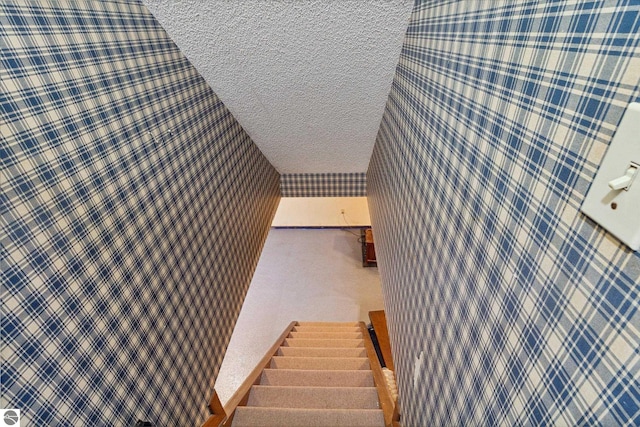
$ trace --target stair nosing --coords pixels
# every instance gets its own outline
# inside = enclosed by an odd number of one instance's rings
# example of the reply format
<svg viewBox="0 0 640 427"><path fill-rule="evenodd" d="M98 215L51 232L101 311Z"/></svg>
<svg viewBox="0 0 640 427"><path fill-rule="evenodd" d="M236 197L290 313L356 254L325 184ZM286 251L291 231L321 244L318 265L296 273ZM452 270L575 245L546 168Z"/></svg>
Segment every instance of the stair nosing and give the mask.
<svg viewBox="0 0 640 427"><path fill-rule="evenodd" d="M295 348L300 348L316 350L338 351L342 351L346 349L350 349L349 350L353 349L360 350L365 349L362 347L314 347L308 346L306 347L297 347ZM293 348L290 346L281 346L277 348L279 349L284 348Z"/></svg>
<svg viewBox="0 0 640 427"><path fill-rule="evenodd" d="M382 412L382 409L374 408L355 408L351 409L339 408L298 408L276 407L268 407L246 406L237 406L236 410L242 409L243 410L249 410L253 409L264 410L290 411L311 411L320 413L330 411L350 412L353 411Z"/></svg>
<svg viewBox="0 0 640 427"><path fill-rule="evenodd" d="M287 340L316 341L337 341L341 342L350 341L363 341L363 338L311 338L291 337L290 336L286 337Z"/></svg>
<svg viewBox="0 0 640 427"><path fill-rule="evenodd" d="M356 369L343 370L331 369L308 369L304 370L285 368L266 368L262 371L259 384L266 386L310 386L311 382L313 387L375 387L375 382L371 370ZM326 380L330 378L334 379L329 382Z"/></svg>
<svg viewBox="0 0 640 427"><path fill-rule="evenodd" d="M360 390L364 389L377 390L376 386L365 386L361 387L357 386L335 386L337 387L329 386L331 387L323 386L304 386L282 385L273 385L255 384L251 387L264 388L280 388L303 389L316 389L314 388L323 389L328 389L332 388L343 389L356 389ZM338 372L344 372L343 370Z"/></svg>
<svg viewBox="0 0 640 427"><path fill-rule="evenodd" d="M312 359L321 359L325 360L330 359L337 359L342 360L347 359L368 360L368 357L326 357L304 356L279 356L275 355L271 357L274 358L292 358L299 359L303 358Z"/></svg>

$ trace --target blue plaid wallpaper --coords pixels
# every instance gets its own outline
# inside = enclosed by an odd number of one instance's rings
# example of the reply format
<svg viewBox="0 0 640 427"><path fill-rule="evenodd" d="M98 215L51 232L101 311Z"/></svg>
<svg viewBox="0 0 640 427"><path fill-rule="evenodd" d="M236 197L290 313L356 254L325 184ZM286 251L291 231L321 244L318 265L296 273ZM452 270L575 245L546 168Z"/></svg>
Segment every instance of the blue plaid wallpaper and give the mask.
<svg viewBox="0 0 640 427"><path fill-rule="evenodd" d="M366 197L366 173L300 173L298 174L282 174L280 178L281 193L282 197Z"/></svg>
<svg viewBox="0 0 640 427"><path fill-rule="evenodd" d="M0 2L0 162L0 279L2 283L2 384L0 406L22 409L22 426L70 426L133 425L137 419L148 420L159 426L193 426L205 421L215 378L279 199L279 175L147 10L137 2L89 1L5 1Z"/></svg>
<svg viewBox="0 0 640 427"><path fill-rule="evenodd" d="M639 1L431 1L416 2L369 168L367 187L385 302L399 381L403 425L592 425L621 426L640 425L640 254L632 252L578 210L628 103L640 100Z"/></svg>

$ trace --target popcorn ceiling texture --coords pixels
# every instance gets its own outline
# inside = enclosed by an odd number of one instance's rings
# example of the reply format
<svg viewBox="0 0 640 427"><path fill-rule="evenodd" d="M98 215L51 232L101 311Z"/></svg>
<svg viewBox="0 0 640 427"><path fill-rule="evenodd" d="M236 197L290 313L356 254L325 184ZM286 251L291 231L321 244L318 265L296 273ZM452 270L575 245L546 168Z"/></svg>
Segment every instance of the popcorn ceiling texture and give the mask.
<svg viewBox="0 0 640 427"><path fill-rule="evenodd" d="M366 172L367 167L395 70L413 2L408 0L374 1L207 1L143 0L181 49L211 86L265 155L280 173Z"/></svg>

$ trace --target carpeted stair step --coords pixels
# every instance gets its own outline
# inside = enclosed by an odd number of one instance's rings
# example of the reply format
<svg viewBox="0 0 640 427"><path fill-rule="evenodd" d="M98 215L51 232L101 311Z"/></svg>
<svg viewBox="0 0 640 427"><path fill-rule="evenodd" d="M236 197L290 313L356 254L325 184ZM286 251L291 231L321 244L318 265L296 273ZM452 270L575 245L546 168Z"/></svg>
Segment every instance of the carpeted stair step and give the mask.
<svg viewBox="0 0 640 427"><path fill-rule="evenodd" d="M361 332L359 327L344 327L337 326L339 327L319 326L295 326L291 331L300 332Z"/></svg>
<svg viewBox="0 0 640 427"><path fill-rule="evenodd" d="M311 387L289 386L274 386L254 385L251 389L247 406L291 408L313 408L320 409L324 408L337 409L379 409L377 391L375 387Z"/></svg>
<svg viewBox="0 0 640 427"><path fill-rule="evenodd" d="M298 326L316 326L341 327L359 327L359 323L357 322L298 322Z"/></svg>
<svg viewBox="0 0 640 427"><path fill-rule="evenodd" d="M325 357L320 358L308 357L297 357L275 356L271 358L270 368L275 369L301 369L324 370L370 370L368 358L347 358Z"/></svg>
<svg viewBox="0 0 640 427"><path fill-rule="evenodd" d="M334 347L332 348L341 347L351 347L351 348L364 346L364 341L361 339L311 339L291 338L287 338L284 342L283 346L298 347Z"/></svg>
<svg viewBox="0 0 640 427"><path fill-rule="evenodd" d="M280 347L277 353L278 356L301 357L367 357L366 350L363 348L340 348L318 347Z"/></svg>
<svg viewBox="0 0 640 427"><path fill-rule="evenodd" d="M289 338L308 339L362 339L362 334L359 332L292 332L289 334Z"/></svg>
<svg viewBox="0 0 640 427"><path fill-rule="evenodd" d="M384 417L381 409L312 409L245 407L237 407L232 426L241 427L297 426L332 427L365 427L374 426L379 427L384 425Z"/></svg>
<svg viewBox="0 0 640 427"><path fill-rule="evenodd" d="M347 426L351 427L366 426L384 426L384 416L379 404L378 395L359 323L353 322L336 323L330 322L302 322L295 326L272 357L268 367L262 371L258 385L254 382L245 398L246 406L238 406L233 415L232 425L237 427L248 426Z"/></svg>
<svg viewBox="0 0 640 427"><path fill-rule="evenodd" d="M374 387L373 375L369 370L301 370L279 369L265 369L262 373L260 381L260 385L285 386L335 387Z"/></svg>

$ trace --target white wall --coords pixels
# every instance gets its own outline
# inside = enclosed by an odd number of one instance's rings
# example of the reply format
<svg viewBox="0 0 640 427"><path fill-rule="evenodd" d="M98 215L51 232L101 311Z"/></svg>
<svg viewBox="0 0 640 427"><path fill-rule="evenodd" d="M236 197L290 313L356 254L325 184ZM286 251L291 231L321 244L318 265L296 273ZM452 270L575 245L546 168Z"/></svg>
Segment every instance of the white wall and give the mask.
<svg viewBox="0 0 640 427"><path fill-rule="evenodd" d="M366 226L371 225L368 206L366 197L305 197L303 198L282 198L272 224L273 227L333 227ZM343 208L345 212L343 216L341 212Z"/></svg>

